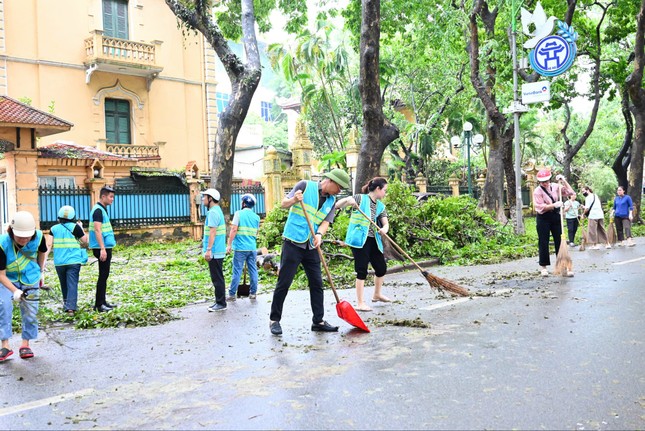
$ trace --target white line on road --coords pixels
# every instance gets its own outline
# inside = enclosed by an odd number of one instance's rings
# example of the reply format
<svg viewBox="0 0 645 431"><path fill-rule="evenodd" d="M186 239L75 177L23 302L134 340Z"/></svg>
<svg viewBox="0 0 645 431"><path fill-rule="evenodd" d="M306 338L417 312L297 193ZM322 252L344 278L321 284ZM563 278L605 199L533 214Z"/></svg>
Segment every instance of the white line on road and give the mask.
<svg viewBox="0 0 645 431"><path fill-rule="evenodd" d="M454 300L449 301L420 308L422 310L426 310L428 311L446 307L449 306L477 299L474 295L473 297L465 297ZM513 289L499 289L494 291L494 294L497 295L512 292Z"/></svg>
<svg viewBox="0 0 645 431"><path fill-rule="evenodd" d="M0 409L0 417L44 406L87 395L93 392L94 388L89 388L82 390L58 395L13 406Z"/></svg>
<svg viewBox="0 0 645 431"><path fill-rule="evenodd" d="M463 297L465 298L461 298L454 300L442 303L430 305L431 306L419 308L422 310L432 310L441 308L457 304L476 299L473 297L474 298L467 297Z"/></svg>
<svg viewBox="0 0 645 431"><path fill-rule="evenodd" d="M617 265L621 265L635 262L640 261L645 259L645 256L642 257L625 261L619 262L615 262L612 264Z"/></svg>

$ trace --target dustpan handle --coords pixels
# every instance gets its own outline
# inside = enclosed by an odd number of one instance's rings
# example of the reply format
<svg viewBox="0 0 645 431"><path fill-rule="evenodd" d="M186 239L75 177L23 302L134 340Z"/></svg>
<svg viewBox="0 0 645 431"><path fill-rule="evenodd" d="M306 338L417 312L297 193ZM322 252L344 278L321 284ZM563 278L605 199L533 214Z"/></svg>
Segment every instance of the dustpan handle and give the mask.
<svg viewBox="0 0 645 431"><path fill-rule="evenodd" d="M317 249L326 274L337 303L340 303L340 300L334 285L333 280L322 251L319 245ZM307 212L303 203L299 202L302 210L306 219L312 238L316 236L311 222Z"/></svg>

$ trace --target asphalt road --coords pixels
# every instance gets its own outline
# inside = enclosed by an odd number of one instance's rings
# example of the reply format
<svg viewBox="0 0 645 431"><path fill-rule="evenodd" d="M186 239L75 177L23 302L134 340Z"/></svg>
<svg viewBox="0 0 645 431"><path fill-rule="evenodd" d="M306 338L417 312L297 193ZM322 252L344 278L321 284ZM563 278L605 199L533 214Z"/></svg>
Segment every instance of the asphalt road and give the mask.
<svg viewBox="0 0 645 431"><path fill-rule="evenodd" d="M198 304L176 311L183 318L158 327L80 331L64 328L45 332L33 345L36 357L26 362L16 355L0 365L0 427L7 429L550 429L645 429L645 317L645 241L639 239L637 247L572 253L576 274L575 278L537 277L536 258L488 266L431 268L432 273L471 287L473 298L451 298L436 294L417 271L386 276L385 293L396 300L392 304L373 304L373 312L360 314L373 332L359 332L337 317L332 292L326 292L326 319L341 326L339 333L325 334L310 332L311 316L307 291L291 292L286 300L282 337L271 336L267 324L271 295L260 295L257 301L238 300L222 313L207 313L207 304ZM354 302L354 290L343 290L340 295Z"/></svg>

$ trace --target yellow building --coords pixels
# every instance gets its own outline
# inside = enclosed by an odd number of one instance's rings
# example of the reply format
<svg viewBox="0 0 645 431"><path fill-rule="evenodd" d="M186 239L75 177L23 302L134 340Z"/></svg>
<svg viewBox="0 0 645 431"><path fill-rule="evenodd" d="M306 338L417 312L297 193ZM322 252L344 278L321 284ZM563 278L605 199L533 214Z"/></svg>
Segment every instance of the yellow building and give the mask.
<svg viewBox="0 0 645 431"><path fill-rule="evenodd" d="M184 35L177 25L177 20L163 0L0 0L0 94L30 103L32 107L51 112L75 125L70 131L40 138L37 146L50 144L60 139L130 157L135 157L146 166L184 170L188 161L194 161L204 171L210 170L209 143L214 142L217 125L215 54L202 37L189 32Z"/></svg>

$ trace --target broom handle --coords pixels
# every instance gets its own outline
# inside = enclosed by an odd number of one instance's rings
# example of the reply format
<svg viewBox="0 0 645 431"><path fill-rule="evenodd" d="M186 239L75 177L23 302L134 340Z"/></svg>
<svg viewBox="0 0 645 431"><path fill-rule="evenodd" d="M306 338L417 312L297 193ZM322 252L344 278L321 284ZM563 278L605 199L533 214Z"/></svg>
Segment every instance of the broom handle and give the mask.
<svg viewBox="0 0 645 431"><path fill-rule="evenodd" d="M559 185L559 196L560 200L563 204L560 211L561 225L562 236L564 239L564 203L562 200L562 183L560 180Z"/></svg>
<svg viewBox="0 0 645 431"><path fill-rule="evenodd" d="M326 274L337 303L340 303L340 300L334 285L332 277L320 246L318 246L317 249ZM315 237L315 233L307 212L302 202L300 202L301 209L302 209L310 231L312 238Z"/></svg>
<svg viewBox="0 0 645 431"><path fill-rule="evenodd" d="M387 239L394 245L396 249L408 259L423 273L424 271L404 250L385 233L380 231L380 227L366 214L358 207L354 208L359 212L374 226L378 229L378 233L383 236Z"/></svg>

